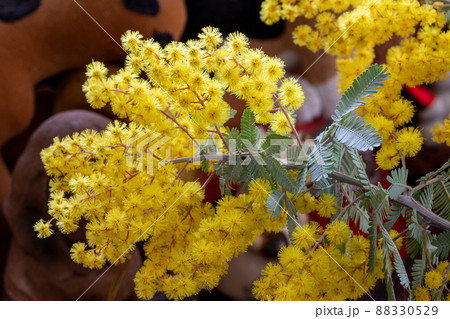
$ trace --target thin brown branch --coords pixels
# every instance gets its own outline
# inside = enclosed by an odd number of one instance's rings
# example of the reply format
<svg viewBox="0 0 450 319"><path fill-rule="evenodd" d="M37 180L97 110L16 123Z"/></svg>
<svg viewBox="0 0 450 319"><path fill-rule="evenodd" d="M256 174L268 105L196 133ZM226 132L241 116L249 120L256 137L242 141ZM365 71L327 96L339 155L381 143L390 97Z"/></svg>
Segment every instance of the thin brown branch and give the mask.
<svg viewBox="0 0 450 319"><path fill-rule="evenodd" d="M406 234L409 229L407 228L400 233L394 238L393 237L393 242L394 242L398 239L405 234Z"/></svg>
<svg viewBox="0 0 450 319"><path fill-rule="evenodd" d="M216 131L224 144L228 152L229 153L230 153L230 149L227 142L226 141L221 131L220 130L220 129L216 123L215 125Z"/></svg>
<svg viewBox="0 0 450 319"><path fill-rule="evenodd" d="M410 196L405 195L401 195L394 201L412 209L416 209L417 213L421 215L428 223L439 228L443 230L450 230L450 222L434 213L423 206Z"/></svg>
<svg viewBox="0 0 450 319"><path fill-rule="evenodd" d="M180 176L189 163L190 162L186 162L180 170L179 170L172 183L172 186L174 186L175 182Z"/></svg>
<svg viewBox="0 0 450 319"><path fill-rule="evenodd" d="M397 199L393 199L393 201L408 207L412 209L416 209L417 213L419 213L428 223L433 225L443 230L450 229L450 222L447 220L437 215L423 206L410 196L406 195L400 195ZM358 179L343 174L338 172L333 172L329 174L332 178L337 180L343 182L362 188L363 186ZM373 188L378 186L372 185Z"/></svg>
<svg viewBox="0 0 450 319"><path fill-rule="evenodd" d="M293 132L298 143L305 158L307 158L307 156L304 149L303 144L298 133L287 112L284 108L279 101L277 96L274 93L273 96L281 110L284 114L286 118L287 119L292 132Z"/></svg>
<svg viewBox="0 0 450 319"><path fill-rule="evenodd" d="M181 124L174 116L170 114L165 111L161 111L165 116L171 120L176 124L177 124L179 128L183 130L194 142L198 147L199 145L199 144L197 140L190 134L186 127Z"/></svg>
<svg viewBox="0 0 450 319"><path fill-rule="evenodd" d="M431 179L424 183L420 183L420 184L413 188L412 187L411 194L412 194L425 187L436 182L438 182L442 180L448 176L445 175L444 175Z"/></svg>

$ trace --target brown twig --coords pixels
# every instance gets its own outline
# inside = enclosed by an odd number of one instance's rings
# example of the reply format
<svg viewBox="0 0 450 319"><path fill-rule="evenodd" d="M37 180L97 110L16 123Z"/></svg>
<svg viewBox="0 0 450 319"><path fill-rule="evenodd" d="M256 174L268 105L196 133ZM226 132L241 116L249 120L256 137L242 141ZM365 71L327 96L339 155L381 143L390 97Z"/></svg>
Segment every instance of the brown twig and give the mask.
<svg viewBox="0 0 450 319"><path fill-rule="evenodd" d="M216 131L224 144L229 154L230 152L230 150L228 145L225 139L224 138L223 134L221 133L220 129L216 123L215 125Z"/></svg>
<svg viewBox="0 0 450 319"><path fill-rule="evenodd" d="M174 186L175 182L180 176L189 163L190 162L186 162L180 170L179 170L172 183L172 186Z"/></svg>
<svg viewBox="0 0 450 319"><path fill-rule="evenodd" d="M183 130L194 142L198 147L199 145L199 144L197 140L190 134L186 127L181 124L174 116L170 114L165 111L161 111L165 116L171 120L176 124L177 124L179 128Z"/></svg>
<svg viewBox="0 0 450 319"><path fill-rule="evenodd" d="M287 112L284 108L279 101L277 96L274 93L273 96L281 110L284 114L286 118L287 119L292 132L294 132L295 137L298 143L305 158L307 158L307 156L303 147L303 144L298 133L289 116Z"/></svg>
<svg viewBox="0 0 450 319"><path fill-rule="evenodd" d="M437 215L423 206L410 196L406 195L401 195L396 199L391 199L395 202L408 207L412 209L416 209L417 213L418 213L431 224L443 230L447 230L450 229L450 222L443 218ZM337 180L343 182L359 187L363 187L362 183L357 179L337 172L333 172L329 174L332 178ZM378 186L372 185L373 188Z"/></svg>

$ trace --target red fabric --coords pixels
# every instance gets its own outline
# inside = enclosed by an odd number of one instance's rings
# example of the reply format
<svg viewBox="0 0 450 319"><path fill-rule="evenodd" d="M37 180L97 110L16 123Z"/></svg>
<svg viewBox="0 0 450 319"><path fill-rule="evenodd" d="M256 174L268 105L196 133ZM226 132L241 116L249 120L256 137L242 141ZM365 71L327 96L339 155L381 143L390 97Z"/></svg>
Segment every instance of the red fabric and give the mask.
<svg viewBox="0 0 450 319"><path fill-rule="evenodd" d="M425 87L421 86L417 86L412 88L407 86L405 86L405 88L412 97L421 105L425 107L428 107L433 102L435 97L434 93Z"/></svg>
<svg viewBox="0 0 450 319"><path fill-rule="evenodd" d="M317 119L312 122L300 124L296 124L295 127L297 131L300 131L304 133L312 135L318 130L323 127L327 124L327 121L323 118L322 117Z"/></svg>

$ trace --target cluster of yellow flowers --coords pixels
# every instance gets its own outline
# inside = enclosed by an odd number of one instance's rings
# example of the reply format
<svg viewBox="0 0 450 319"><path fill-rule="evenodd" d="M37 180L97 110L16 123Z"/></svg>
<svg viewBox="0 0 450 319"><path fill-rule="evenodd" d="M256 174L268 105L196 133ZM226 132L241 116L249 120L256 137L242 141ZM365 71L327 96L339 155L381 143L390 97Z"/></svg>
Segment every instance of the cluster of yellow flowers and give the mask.
<svg viewBox="0 0 450 319"><path fill-rule="evenodd" d="M94 62L88 67L88 79L83 87L88 101L95 108L101 108L109 102L115 114L122 118L126 118L162 134L168 133L174 126L169 119L175 119L193 138L208 138L211 128L218 130L230 118L230 107L223 99L224 92L228 92L245 101L247 105L256 115L256 122L262 124L271 124L273 130L281 134L288 134L289 121L280 109L291 110L299 109L304 100L302 88L294 78L285 78L278 84L285 73L283 63L279 58L266 56L261 50L249 48L248 38L238 32L230 34L224 43L218 28L205 27L197 40L189 40L186 44L174 41L163 48L153 39L143 40L141 35L137 32L128 31L122 38L123 46L129 53L126 59L126 67L116 74L106 78L107 70L102 63Z"/></svg>
<svg viewBox="0 0 450 319"><path fill-rule="evenodd" d="M438 143L446 143L447 146L450 146L450 114L448 119L444 120L444 124L436 124L434 129L431 129L431 131L434 135L433 140Z"/></svg>
<svg viewBox="0 0 450 319"><path fill-rule="evenodd" d="M337 203L336 199L333 195L326 193L322 193L318 198L314 197L311 193L307 192L301 194L294 199L294 204L299 213L307 214L316 210L321 217L329 218L337 212Z"/></svg>
<svg viewBox="0 0 450 319"><path fill-rule="evenodd" d="M54 221L61 232L66 234L76 231L82 218L86 221L86 240L90 250L85 250L86 244L76 243L71 250L72 259L90 268L101 268L106 261L112 262L123 261L129 251L134 249L134 243L154 236L164 229L164 220L185 212L179 208L201 205L204 196L200 189L201 185L197 182L182 182L178 179L177 168L170 162L160 167L152 161L153 157L142 156L136 160L138 154L130 154L131 146L123 143L137 136L145 136L148 130L133 123L126 125L117 121L109 124L105 131L99 132L88 130L61 139L55 138L52 145L41 152L41 157L48 175L52 177L50 184L49 214L53 217L47 223L42 220L35 225L35 230L39 232L39 237L48 237L52 232L50 225ZM142 164L146 167L155 167L155 174L151 175L139 169ZM174 197L179 200L173 202Z"/></svg>
<svg viewBox="0 0 450 319"><path fill-rule="evenodd" d="M222 98L226 91L244 100L255 114L257 123L270 124L275 131L283 135L291 131L293 121L289 112L300 107L304 98L302 89L295 79L287 78L280 80L284 75L283 63L279 59L266 56L262 51L249 48L248 39L240 33L233 33L224 42L217 28L205 27L197 40L184 43L172 42L163 49L154 40L143 40L140 33L129 31L122 37L123 47L129 52L125 67L113 75L107 76L108 71L101 62L92 62L87 68L87 80L83 86L88 102L96 109L109 104L116 115L127 120L128 124L117 121L111 122L103 132L88 130L61 139L55 138L52 145L40 152L47 174L51 177L49 207L50 220L37 222L34 227L40 238L51 236L54 223L65 234L76 231L81 221L86 221L86 242L75 243L69 252L74 261L90 268L101 268L107 263L116 264L124 261L138 242L144 242L144 249L147 258L135 279L137 295L143 299L151 299L156 291L164 291L170 298L181 299L196 293L201 289L212 289L227 270L229 260L245 250L263 231L280 231L286 224L287 214L284 210L278 219L272 220L265 206L268 196L272 191L269 181L257 180L250 183L248 195L222 198L215 208L204 200L204 186L197 181L184 181L180 175L190 161L175 164L173 159L193 157L201 146L200 139L213 137L219 151L228 152L220 129L232 115L230 107Z"/></svg>
<svg viewBox="0 0 450 319"><path fill-rule="evenodd" d="M293 22L297 17L314 18L315 25L302 24L297 26L293 34L294 42L300 46L305 46L314 52L322 49L331 54L337 56L337 67L340 79L340 88L343 92L360 73L366 69L377 59L385 59L391 75L384 85L374 97L366 99L368 103L356 111L378 130L383 139L382 145L376 156L377 163L382 169L389 170L394 168L399 164L401 157L415 156L421 148L423 141L421 133L414 127L401 128L412 120L414 108L411 103L400 98L402 85L412 86L431 83L447 76L447 72L450 68L450 56L447 51L450 44L450 32L443 29L447 19L436 1L433 5L424 4L417 0L381 0L377 1L361 0L332 1L328 0L265 0L262 5L261 19L270 25L281 18ZM390 45L385 57L376 56L376 49L382 45ZM442 142L450 140L443 137L443 129L438 128L435 134L439 134L435 140Z"/></svg>
<svg viewBox="0 0 450 319"><path fill-rule="evenodd" d="M265 207L268 194L271 190L269 182L257 180L250 184L249 188L250 194L237 197L227 196L221 199L215 209L209 204L204 204L202 208L194 208L184 212L184 216L180 216L167 222L168 229L163 233L145 243L144 248L147 259L136 276L135 280L137 296L141 299L150 299L156 291L162 291L170 298L178 300L197 293L202 289L209 290L217 286L220 279L227 271L230 259L247 250L248 246L264 231L280 231L286 223L286 213L280 218L272 221Z"/></svg>
<svg viewBox="0 0 450 319"><path fill-rule="evenodd" d="M424 286L418 286L414 291L414 300L421 301L428 301L435 300L435 296L439 294L439 289L441 288L444 282L444 278L448 270L449 265L449 261L442 261L437 265L436 269L430 271L426 273L424 278L425 284ZM446 301L450 301L450 295L447 291L443 290L440 293L447 293ZM450 282L450 277L447 273L447 283Z"/></svg>
<svg viewBox="0 0 450 319"><path fill-rule="evenodd" d="M370 244L368 239L359 235L353 235L349 227L344 221L337 220L327 226L325 231L317 223L312 221L302 226L298 226L293 233L293 245L282 249L279 254L279 264L269 264L262 272L262 277L254 283L253 295L260 300L356 300L374 287L378 279L384 278L383 263L381 259L382 249L377 250L377 259L375 268L373 272L367 273L367 263Z"/></svg>

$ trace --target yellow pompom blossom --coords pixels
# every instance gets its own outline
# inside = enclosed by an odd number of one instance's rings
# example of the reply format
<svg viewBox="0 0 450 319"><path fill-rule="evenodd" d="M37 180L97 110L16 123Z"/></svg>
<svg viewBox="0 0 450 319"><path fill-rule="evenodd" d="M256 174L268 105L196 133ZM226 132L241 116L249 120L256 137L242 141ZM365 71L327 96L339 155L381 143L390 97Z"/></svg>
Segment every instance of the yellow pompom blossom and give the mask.
<svg viewBox="0 0 450 319"><path fill-rule="evenodd" d="M397 132L397 144L396 146L398 151L402 153L404 156L411 157L415 156L420 150L423 143L423 138L418 130L412 127L407 127Z"/></svg>
<svg viewBox="0 0 450 319"><path fill-rule="evenodd" d="M449 263L449 261L445 260L446 261L441 261L436 268L436 271L443 277L445 276ZM450 275L447 279L447 281L450 281Z"/></svg>
<svg viewBox="0 0 450 319"><path fill-rule="evenodd" d="M442 286L443 281L443 277L438 271L434 270L432 271L430 271L425 274L425 285L431 290L435 290Z"/></svg>
<svg viewBox="0 0 450 319"><path fill-rule="evenodd" d="M323 231L321 227L317 222L311 221L304 225L296 228L293 233L293 240L295 245L301 249L312 247L320 237Z"/></svg>
<svg viewBox="0 0 450 319"><path fill-rule="evenodd" d="M50 236L53 232L53 230L49 227L51 226L50 222L45 222L41 219L34 225L34 229L37 233L38 231L38 237L41 238L46 238Z"/></svg>
<svg viewBox="0 0 450 319"><path fill-rule="evenodd" d="M431 301L431 295L429 291L426 287L420 286L418 286L414 291L414 300L417 301Z"/></svg>
<svg viewBox="0 0 450 319"><path fill-rule="evenodd" d="M253 292L256 298L260 300L320 300L324 301L355 300L363 296L365 292L373 288L378 280L385 277L382 268L381 254L378 253L374 271L367 274L366 267L369 250L369 240L361 236L352 236L351 232L346 223L338 221L335 225L333 243L328 243L322 240L320 226L314 222L310 222L302 227L298 226L294 231L294 245L283 249L279 253L280 265L268 264L262 272L262 277L254 282ZM345 245L345 249L337 249L338 242ZM346 226L341 228L341 222Z"/></svg>
<svg viewBox="0 0 450 319"><path fill-rule="evenodd" d="M379 151L378 151L376 155L376 159L377 163L381 169L386 170L390 170L394 168L398 165L400 161L400 157L397 150L394 145L388 144L384 144Z"/></svg>
<svg viewBox="0 0 450 319"><path fill-rule="evenodd" d="M309 213L315 211L317 208L318 202L317 198L312 195L308 192L304 193L302 193L294 199L294 204L297 210L301 213Z"/></svg>
<svg viewBox="0 0 450 319"><path fill-rule="evenodd" d="M260 13L262 21L271 24L281 19L293 22L298 16L315 20L315 25L298 24L292 34L294 43L315 52L323 50L337 57L336 64L339 76L339 87L342 92L351 85L354 78L364 71L377 59L384 59L391 75L382 88L372 97L366 99L367 103L355 110L377 129L383 139L382 147L378 152L376 160L380 168L387 170L395 168L400 163L400 156L415 156L422 146L421 139L416 132L409 131L405 134L396 130L410 122L414 114L414 108L411 103L400 98L402 86L406 85L412 87L424 84L429 84L446 77L450 66L450 56L448 52L450 41L450 31L444 27L446 20L442 7L417 0L396 1L390 0L369 1L365 0L331 1L327 0L303 1L285 1L265 0L262 4ZM449 128L450 124L447 119L445 125L438 125L431 131L435 134L434 141L450 145ZM390 39L394 39L385 56L376 56L376 48L386 44ZM397 149L384 147L388 140L400 134L401 138Z"/></svg>
<svg viewBox="0 0 450 319"><path fill-rule="evenodd" d="M339 220L333 222L327 229L325 233L327 238L329 242L335 245L340 245L344 243L349 239L350 229L348 225L343 221Z"/></svg>
<svg viewBox="0 0 450 319"><path fill-rule="evenodd" d="M262 6L260 14L262 19L264 19L267 24L271 25L279 21L280 18L281 8L278 4L279 4L279 0L271 0L267 1L263 1Z"/></svg>
<svg viewBox="0 0 450 319"><path fill-rule="evenodd" d="M333 195L325 193L322 193L319 198L316 207L316 209L319 215L323 217L329 218L334 215L337 211L336 205L337 205L336 199Z"/></svg>
<svg viewBox="0 0 450 319"><path fill-rule="evenodd" d="M279 111L275 113L275 114L272 121L271 120L270 126L271 130L272 130L277 133L283 135L289 134L292 130L289 122L285 115L282 111ZM288 115L292 121L293 120L290 114L288 114Z"/></svg>
<svg viewBox="0 0 450 319"><path fill-rule="evenodd" d="M287 106L288 109L296 110L301 107L305 99L303 91L300 85L295 78L288 78L283 80L279 90L279 98L282 105Z"/></svg>
<svg viewBox="0 0 450 319"><path fill-rule="evenodd" d="M446 143L447 146L450 146L450 117L449 115L449 119L444 120L444 124L439 124L439 123L435 125L435 128L430 130L434 135L433 140L438 143Z"/></svg>
<svg viewBox="0 0 450 319"><path fill-rule="evenodd" d="M269 182L269 181L264 180L260 179L255 179L257 180L252 180L249 184L249 193L255 200L257 202L264 205L266 202L268 197L272 191L272 188Z"/></svg>

